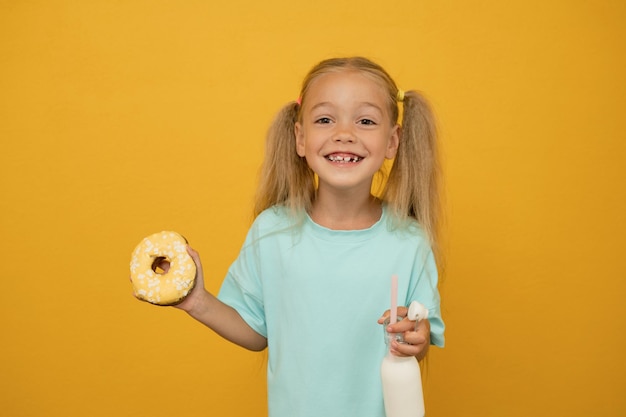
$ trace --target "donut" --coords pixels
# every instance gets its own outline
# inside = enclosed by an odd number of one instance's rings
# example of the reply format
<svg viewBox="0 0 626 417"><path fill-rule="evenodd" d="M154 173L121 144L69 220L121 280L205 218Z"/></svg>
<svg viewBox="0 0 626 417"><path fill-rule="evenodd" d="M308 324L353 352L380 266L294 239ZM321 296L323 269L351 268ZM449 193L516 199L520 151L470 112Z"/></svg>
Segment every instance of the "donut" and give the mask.
<svg viewBox="0 0 626 417"><path fill-rule="evenodd" d="M163 231L146 237L139 243L132 253L130 264L130 279L133 286L134 296L138 299L152 304L165 306L178 304L189 294L195 285L196 267L193 260L186 250L187 242L184 237L174 231ZM169 268L163 267L169 264Z"/></svg>

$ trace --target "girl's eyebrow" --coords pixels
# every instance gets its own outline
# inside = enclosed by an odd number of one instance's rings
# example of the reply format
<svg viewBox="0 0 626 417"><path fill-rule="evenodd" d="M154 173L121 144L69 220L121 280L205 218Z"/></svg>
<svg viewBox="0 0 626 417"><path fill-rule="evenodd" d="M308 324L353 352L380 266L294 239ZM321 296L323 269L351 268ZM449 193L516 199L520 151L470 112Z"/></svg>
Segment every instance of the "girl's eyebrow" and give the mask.
<svg viewBox="0 0 626 417"><path fill-rule="evenodd" d="M328 102L321 102L319 103L318 103L313 106L312 106L311 110L314 110L320 107L331 106L332 106L332 103Z"/></svg>
<svg viewBox="0 0 626 417"><path fill-rule="evenodd" d="M362 107L371 107L377 110L382 113L384 111L381 107L374 103L368 102L363 102L359 104L360 109ZM323 107L328 106L332 107L336 106L333 103L329 102L321 102L312 106L311 111L315 110L320 107Z"/></svg>

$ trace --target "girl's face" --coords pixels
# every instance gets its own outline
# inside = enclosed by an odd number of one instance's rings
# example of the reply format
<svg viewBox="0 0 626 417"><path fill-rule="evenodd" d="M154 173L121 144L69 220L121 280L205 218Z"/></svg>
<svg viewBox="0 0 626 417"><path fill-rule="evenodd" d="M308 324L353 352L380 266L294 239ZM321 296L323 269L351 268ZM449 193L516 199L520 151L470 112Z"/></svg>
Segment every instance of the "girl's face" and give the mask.
<svg viewBox="0 0 626 417"><path fill-rule="evenodd" d="M390 120L386 90L367 75L354 71L346 70L321 75L310 84L301 113L301 120L295 124L296 145L298 155L306 158L308 164L319 177L319 193L325 190L370 192L373 177L381 167L385 159L392 159L397 152L399 140L399 126Z"/></svg>

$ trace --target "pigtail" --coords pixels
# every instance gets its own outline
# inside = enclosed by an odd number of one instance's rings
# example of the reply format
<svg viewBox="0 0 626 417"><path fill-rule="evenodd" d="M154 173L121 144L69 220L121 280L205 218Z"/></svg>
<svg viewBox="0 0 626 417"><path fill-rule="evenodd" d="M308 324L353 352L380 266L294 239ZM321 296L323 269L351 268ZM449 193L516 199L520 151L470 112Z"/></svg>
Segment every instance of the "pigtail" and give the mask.
<svg viewBox="0 0 626 417"><path fill-rule="evenodd" d="M441 198L440 194L441 170L437 142L437 131L434 115L426 99L418 91L406 91L403 98L403 117L399 147L391 170L383 197L389 204L397 219L415 218L428 235L433 249L436 254L441 216Z"/></svg>
<svg viewBox="0 0 626 417"><path fill-rule="evenodd" d="M275 205L283 205L288 206L294 214L302 209L309 210L311 206L314 194L314 176L304 159L299 156L296 151L295 130L295 125L300 105L296 102L290 102L282 108L276 116L269 129L266 138L265 158L261 167L259 185L255 201L254 216L258 216L262 211Z"/></svg>

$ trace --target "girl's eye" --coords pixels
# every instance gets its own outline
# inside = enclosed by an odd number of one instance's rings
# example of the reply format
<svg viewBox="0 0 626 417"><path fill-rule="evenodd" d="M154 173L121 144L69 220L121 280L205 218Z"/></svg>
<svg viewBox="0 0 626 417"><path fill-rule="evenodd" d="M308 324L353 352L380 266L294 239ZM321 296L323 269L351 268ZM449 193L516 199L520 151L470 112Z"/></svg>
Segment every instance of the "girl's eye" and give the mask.
<svg viewBox="0 0 626 417"><path fill-rule="evenodd" d="M322 124L326 124L331 123L331 119L327 117L323 117L316 120L315 123Z"/></svg>
<svg viewBox="0 0 626 417"><path fill-rule="evenodd" d="M376 124L373 120L369 119L363 119L359 120L359 123L365 125L374 125Z"/></svg>

